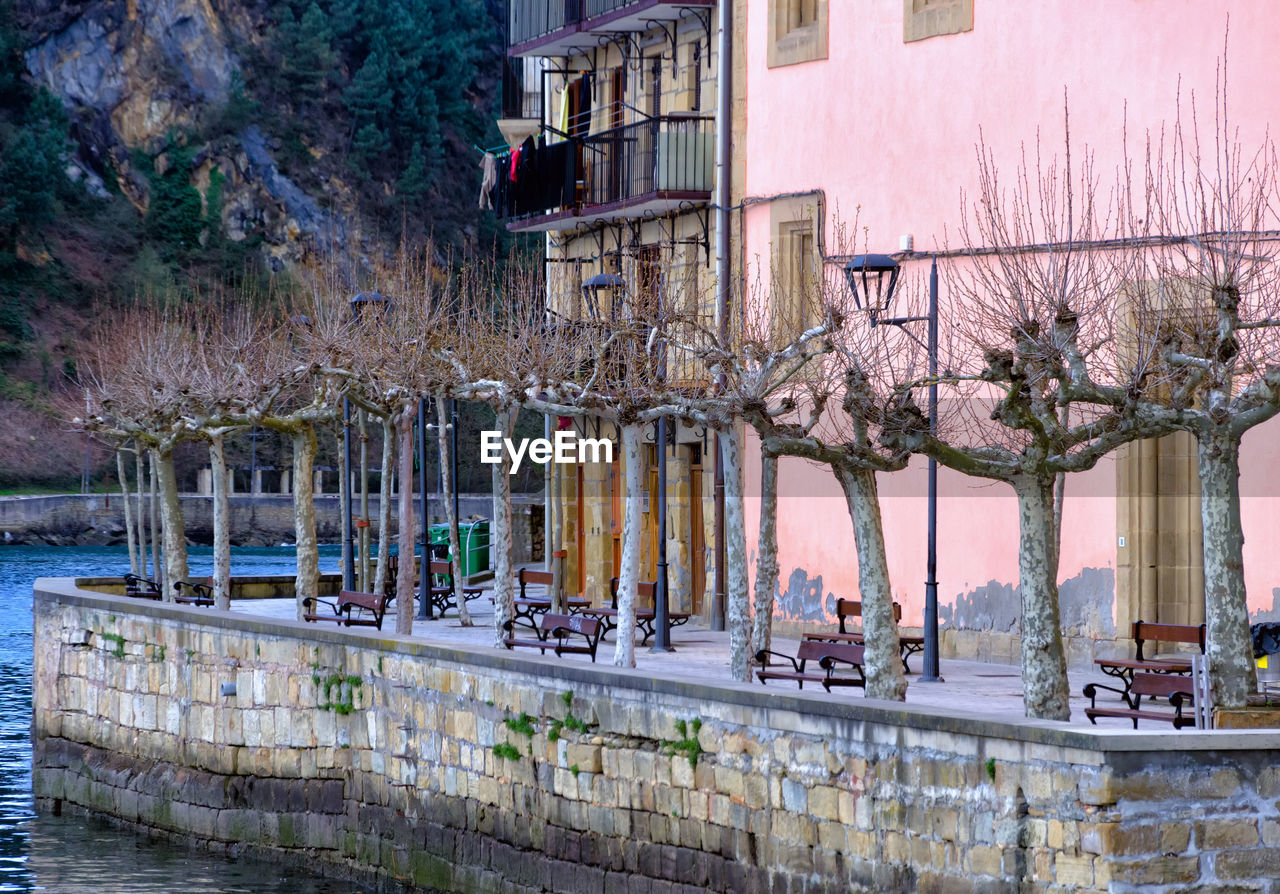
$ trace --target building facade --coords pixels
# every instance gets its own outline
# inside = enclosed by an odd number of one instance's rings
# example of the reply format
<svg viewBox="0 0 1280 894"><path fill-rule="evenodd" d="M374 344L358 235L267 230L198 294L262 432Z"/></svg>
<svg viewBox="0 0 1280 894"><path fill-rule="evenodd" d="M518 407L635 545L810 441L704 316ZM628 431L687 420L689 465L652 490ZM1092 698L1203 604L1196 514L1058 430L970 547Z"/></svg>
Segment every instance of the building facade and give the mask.
<svg viewBox="0 0 1280 894"><path fill-rule="evenodd" d="M716 173L716 71L719 44L715 0L508 0L503 135L513 150L498 156L494 208L514 233L545 233L547 304L552 316L578 322L607 322L658 308L712 318L715 275L713 201ZM620 449L614 451L614 463L559 467L549 474L552 543L566 552L565 581L598 604L608 600L610 579L618 575L621 550L624 467ZM673 424L665 449L668 577L672 610L700 613L708 609L714 528L712 437L704 428ZM658 572L659 452L654 425L647 429L641 580L655 580ZM588 417L558 423L576 426L582 436L619 438L613 423ZM670 375L680 376L679 364L671 363Z"/></svg>
<svg viewBox="0 0 1280 894"><path fill-rule="evenodd" d="M861 3L814 0L750 0L737 6L745 36L744 71L735 89L745 103L745 133L733 146L744 169L740 221L744 259L759 258L778 275L801 264L836 274L851 252L896 253L907 279L923 276L938 252L944 303L964 206L978 195L977 147L982 143L1010 184L1022 153L1063 156L1065 109L1077 162L1090 151L1103 202L1127 151L1140 170L1147 136L1167 139L1179 111L1188 122L1194 101L1202 136L1212 141L1215 97L1225 76L1231 127L1244 147L1257 146L1280 114L1280 96L1256 87L1270 80L1279 25L1266 4L1175 0L1169 3L1019 3L1012 0L883 0ZM1059 575L1064 633L1077 663L1128 632L1133 619L1197 625L1205 619L1195 441L1187 434L1123 447L1089 472L1068 477ZM940 478L938 575L943 654L1018 659L1018 519L1015 498L1006 486L943 471ZM795 460L783 460L779 487L780 599L777 620L785 625L830 619L834 597L857 595L857 570L848 515L830 474ZM1277 503L1269 488L1279 456L1274 421L1245 435L1242 479L1245 562L1252 620L1280 618L1280 571L1270 539ZM907 472L880 476L883 517L894 592L908 626L921 624L926 563L925 464L917 459Z"/></svg>

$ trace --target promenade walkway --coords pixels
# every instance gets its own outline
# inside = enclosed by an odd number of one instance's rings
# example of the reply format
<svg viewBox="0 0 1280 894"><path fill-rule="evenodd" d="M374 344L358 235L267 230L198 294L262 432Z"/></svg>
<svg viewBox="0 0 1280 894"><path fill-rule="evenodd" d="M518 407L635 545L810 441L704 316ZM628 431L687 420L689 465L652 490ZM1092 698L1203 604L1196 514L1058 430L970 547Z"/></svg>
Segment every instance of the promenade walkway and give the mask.
<svg viewBox="0 0 1280 894"><path fill-rule="evenodd" d="M962 713L995 721L1025 721L1020 670L1017 665L943 659L941 665L942 683L919 683L920 654L909 659L913 672L908 678L907 704L912 707ZM728 666L729 645L727 632L715 632L692 623L672 630L673 653L655 653L646 645L636 647L636 669L658 677L682 681L761 687L759 683L745 684L733 682ZM453 611L444 619L414 621L413 636L434 644L483 649L493 649L493 609L487 595L470 603L474 626L462 627ZM1106 682L1110 679L1096 671L1074 670L1070 673L1072 727L1091 727L1083 711L1089 702L1080 694L1087 681ZM293 599L253 599L233 601L232 610L286 620L296 617ZM810 684L804 690L834 700L863 701L861 690L845 689L826 695L820 685ZM611 665L615 647L611 634L598 651L598 663ZM1100 719L1098 729L1132 731L1130 722L1116 719ZM775 637L774 650L794 654L797 640ZM772 681L767 689L795 694L796 685ZM1159 732L1173 727L1149 722L1140 725L1139 733ZM353 635L378 635L378 631L367 628L352 628ZM587 655L551 659L589 663ZM394 630L394 619L388 614L383 632ZM520 650L521 657L537 656L536 651Z"/></svg>

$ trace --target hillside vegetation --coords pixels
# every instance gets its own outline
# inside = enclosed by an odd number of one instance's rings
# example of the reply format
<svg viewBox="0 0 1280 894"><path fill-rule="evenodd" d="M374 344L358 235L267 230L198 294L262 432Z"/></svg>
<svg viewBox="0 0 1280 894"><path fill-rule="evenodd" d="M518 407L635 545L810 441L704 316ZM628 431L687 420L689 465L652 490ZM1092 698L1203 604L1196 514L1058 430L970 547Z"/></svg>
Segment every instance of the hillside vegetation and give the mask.
<svg viewBox="0 0 1280 894"><path fill-rule="evenodd" d="M500 227L476 208L478 145L494 142L501 52L500 5L492 0L111 0L0 0L0 414L0 486L75 483L84 464L85 444L57 414L54 399L76 385L78 341L110 308L134 301L196 300L209 290L248 289L259 295L289 290L296 265L329 257L375 254L403 239L426 239L460 254L502 248ZM112 465L105 453L94 453L95 471Z"/></svg>

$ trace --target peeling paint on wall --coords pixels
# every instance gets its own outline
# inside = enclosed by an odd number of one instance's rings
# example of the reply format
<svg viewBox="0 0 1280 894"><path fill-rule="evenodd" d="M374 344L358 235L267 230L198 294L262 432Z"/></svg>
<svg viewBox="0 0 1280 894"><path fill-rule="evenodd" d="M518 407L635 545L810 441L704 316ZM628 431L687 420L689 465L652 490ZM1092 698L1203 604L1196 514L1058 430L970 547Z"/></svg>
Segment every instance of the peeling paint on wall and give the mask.
<svg viewBox="0 0 1280 894"><path fill-rule="evenodd" d="M1115 635L1114 608L1115 578L1114 570L1109 568L1087 568L1058 586L1062 629L1069 634L1096 637ZM1020 632L1021 596L1016 585L993 581L957 596L952 605L939 604L939 614L941 623L948 628L1013 632Z"/></svg>
<svg viewBox="0 0 1280 894"><path fill-rule="evenodd" d="M1250 619L1251 623L1266 622L1280 622L1280 587L1274 587L1272 590L1272 604L1269 609L1263 608L1253 612Z"/></svg>
<svg viewBox="0 0 1280 894"><path fill-rule="evenodd" d="M785 589L776 595L777 610L774 616L783 621L832 621L835 617L835 594L823 594L823 584L821 575L810 579L805 569L795 568L788 576Z"/></svg>
<svg viewBox="0 0 1280 894"><path fill-rule="evenodd" d="M1016 587L1012 584L991 580L986 584L964 594L957 595L952 605L939 604L939 621L946 627L985 630L1018 631L1021 606Z"/></svg>
<svg viewBox="0 0 1280 894"><path fill-rule="evenodd" d="M1116 632L1114 612L1115 572L1110 568L1085 568L1076 576L1061 583L1059 587L1059 599L1062 629L1069 634L1096 637L1114 637Z"/></svg>

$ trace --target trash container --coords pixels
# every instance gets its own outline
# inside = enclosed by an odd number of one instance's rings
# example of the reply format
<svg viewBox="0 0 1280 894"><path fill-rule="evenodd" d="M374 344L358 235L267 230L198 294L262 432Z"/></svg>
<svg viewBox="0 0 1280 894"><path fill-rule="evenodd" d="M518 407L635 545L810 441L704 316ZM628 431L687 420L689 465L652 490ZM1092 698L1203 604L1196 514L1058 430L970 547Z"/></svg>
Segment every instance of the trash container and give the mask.
<svg viewBox="0 0 1280 894"><path fill-rule="evenodd" d="M459 523L459 538L462 556L461 567L463 576L470 576L489 569L489 521L485 519ZM436 524L429 526L429 541L432 557L438 560L448 560L449 528L448 524Z"/></svg>

